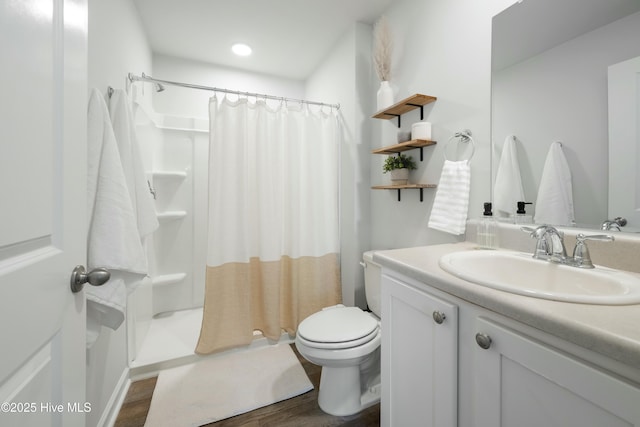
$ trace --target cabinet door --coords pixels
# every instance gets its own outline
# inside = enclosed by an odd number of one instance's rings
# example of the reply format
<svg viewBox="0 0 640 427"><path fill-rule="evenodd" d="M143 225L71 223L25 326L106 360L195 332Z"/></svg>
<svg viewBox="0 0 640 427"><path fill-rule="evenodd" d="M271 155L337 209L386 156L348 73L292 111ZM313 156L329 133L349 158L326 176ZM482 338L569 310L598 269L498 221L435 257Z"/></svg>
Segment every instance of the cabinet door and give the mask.
<svg viewBox="0 0 640 427"><path fill-rule="evenodd" d="M456 306L392 278L383 275L382 282L382 340L381 359L382 367L381 422L383 426L404 427L422 426L445 427L457 425L457 347L458 315Z"/></svg>
<svg viewBox="0 0 640 427"><path fill-rule="evenodd" d="M484 318L480 317L477 321L477 332L490 337L490 348L484 349L478 345L474 346L475 378L475 402L473 410L477 426L522 427L556 426L567 427L599 427L640 426L640 389L555 349Z"/></svg>

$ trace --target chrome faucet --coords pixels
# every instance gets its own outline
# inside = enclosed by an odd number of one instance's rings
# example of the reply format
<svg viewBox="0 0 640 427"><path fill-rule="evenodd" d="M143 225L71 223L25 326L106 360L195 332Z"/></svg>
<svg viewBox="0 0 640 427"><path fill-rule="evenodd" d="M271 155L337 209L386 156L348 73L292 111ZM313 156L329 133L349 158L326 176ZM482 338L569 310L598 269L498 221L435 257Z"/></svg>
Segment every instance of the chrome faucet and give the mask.
<svg viewBox="0 0 640 427"><path fill-rule="evenodd" d="M531 229L527 227L522 228L532 232L530 236L537 239L536 248L533 257L539 259L549 260L555 262L564 263L567 258L566 248L564 247L563 233L557 230L555 227L547 225L542 225L535 229Z"/></svg>
<svg viewBox="0 0 640 427"><path fill-rule="evenodd" d="M564 234L552 226L546 225L542 225L534 229L529 227L522 227L521 230L530 233L531 237L537 240L533 258L540 259L563 264L580 268L595 268L591 260L588 248L585 241L588 240L614 241L614 237L610 235L593 235L587 236L581 233L576 236L576 245L574 249L572 258L567 256L563 238Z"/></svg>

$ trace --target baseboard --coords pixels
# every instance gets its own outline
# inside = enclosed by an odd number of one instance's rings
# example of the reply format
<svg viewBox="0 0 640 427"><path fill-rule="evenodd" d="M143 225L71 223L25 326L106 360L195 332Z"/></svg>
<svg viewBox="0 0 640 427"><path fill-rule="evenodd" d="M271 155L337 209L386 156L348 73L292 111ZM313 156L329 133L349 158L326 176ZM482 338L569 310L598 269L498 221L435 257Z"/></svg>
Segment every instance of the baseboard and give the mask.
<svg viewBox="0 0 640 427"><path fill-rule="evenodd" d="M127 366L123 371L119 380L96 427L113 427L128 391L131 381L129 377L129 369Z"/></svg>

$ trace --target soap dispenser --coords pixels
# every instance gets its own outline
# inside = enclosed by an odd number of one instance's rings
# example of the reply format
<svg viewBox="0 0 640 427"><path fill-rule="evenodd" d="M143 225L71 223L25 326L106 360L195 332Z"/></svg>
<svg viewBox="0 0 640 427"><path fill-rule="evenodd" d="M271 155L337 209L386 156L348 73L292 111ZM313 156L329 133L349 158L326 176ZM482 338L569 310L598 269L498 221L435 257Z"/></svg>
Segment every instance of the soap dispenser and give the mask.
<svg viewBox="0 0 640 427"><path fill-rule="evenodd" d="M515 219L515 224L532 224L533 220L532 216L527 214L525 210L525 205L532 204L531 202L517 201L517 209Z"/></svg>
<svg viewBox="0 0 640 427"><path fill-rule="evenodd" d="M498 229L497 223L492 214L492 203L486 202L484 205L484 210L483 215L478 224L477 235L477 242L480 248L485 249L498 249L498 237L497 233Z"/></svg>

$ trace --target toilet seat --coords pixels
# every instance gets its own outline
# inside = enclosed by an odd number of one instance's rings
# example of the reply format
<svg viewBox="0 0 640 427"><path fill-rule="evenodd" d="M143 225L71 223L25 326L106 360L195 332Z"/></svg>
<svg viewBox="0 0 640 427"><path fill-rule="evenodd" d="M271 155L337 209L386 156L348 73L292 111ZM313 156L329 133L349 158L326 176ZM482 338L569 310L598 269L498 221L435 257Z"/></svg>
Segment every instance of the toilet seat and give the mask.
<svg viewBox="0 0 640 427"><path fill-rule="evenodd" d="M323 310L308 317L300 323L297 333L299 339L309 346L320 349L343 349L355 347L365 344L375 338L379 331L378 321L372 316L356 307L347 307L339 306Z"/></svg>

